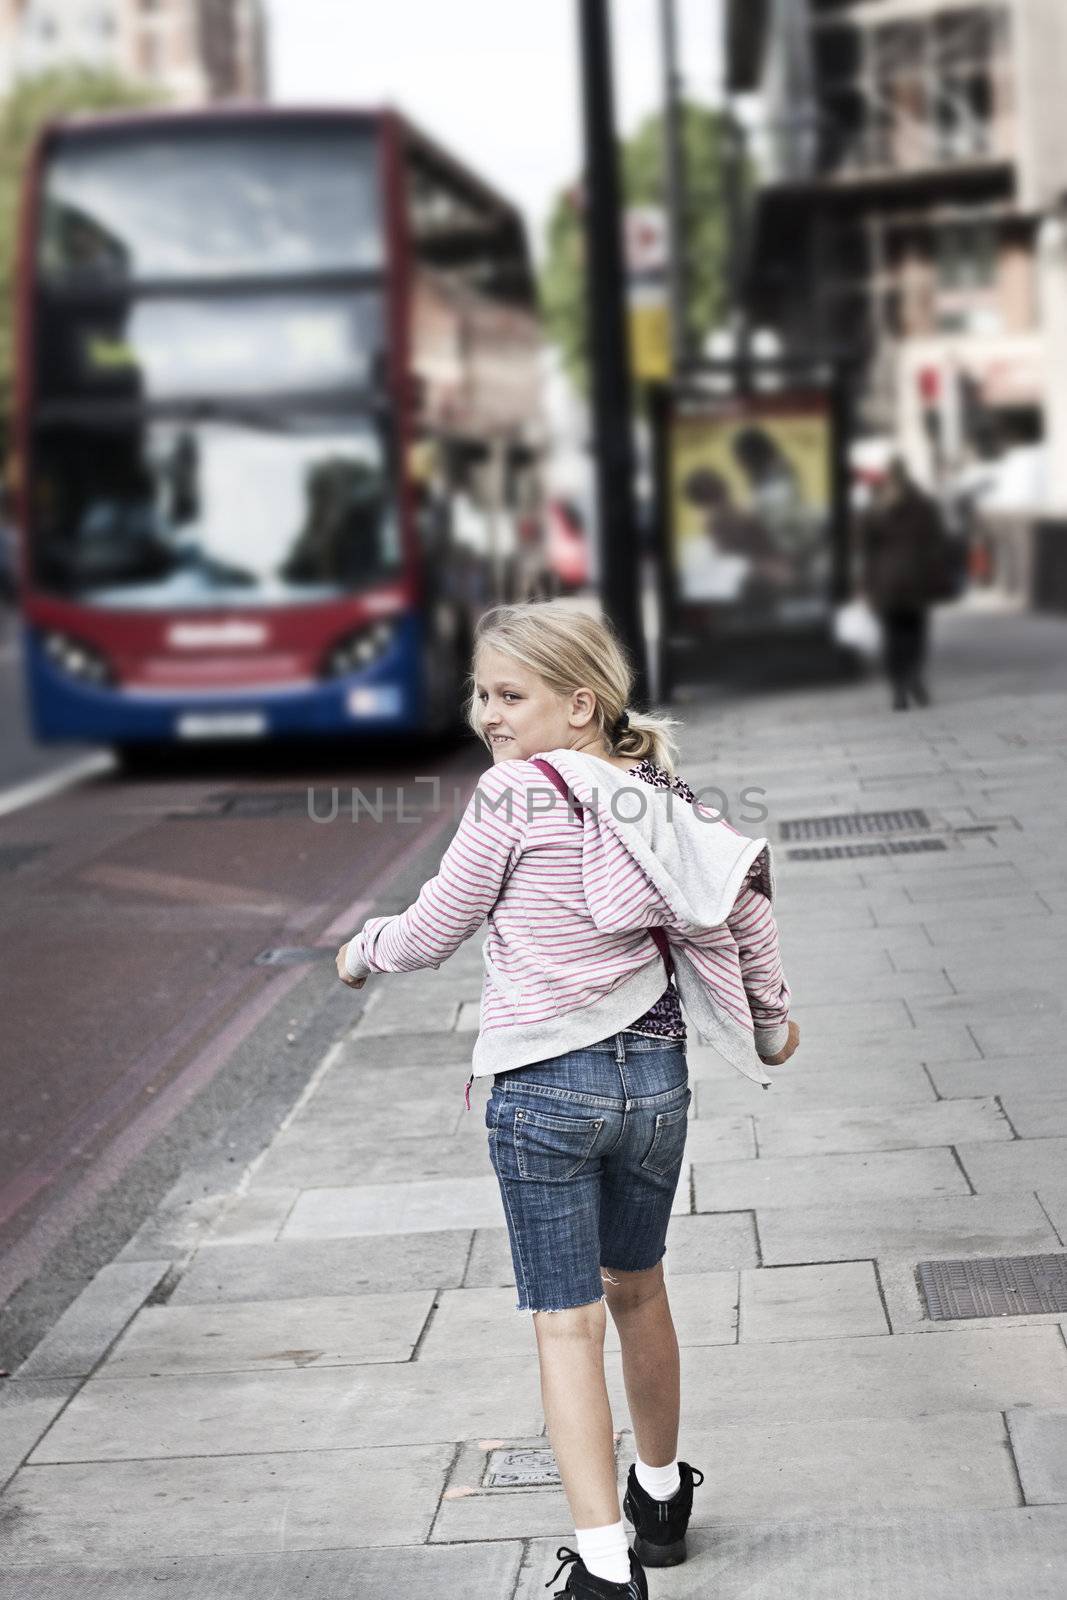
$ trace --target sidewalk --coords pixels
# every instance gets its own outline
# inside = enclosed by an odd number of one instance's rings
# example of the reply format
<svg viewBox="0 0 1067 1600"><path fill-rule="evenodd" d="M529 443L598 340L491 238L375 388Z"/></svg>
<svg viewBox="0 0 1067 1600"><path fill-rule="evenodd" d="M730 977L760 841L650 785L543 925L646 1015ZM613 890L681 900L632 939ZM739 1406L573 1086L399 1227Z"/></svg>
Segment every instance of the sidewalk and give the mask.
<svg viewBox="0 0 1067 1600"><path fill-rule="evenodd" d="M775 842L783 955L803 1044L765 1094L707 1049L689 1045L694 1114L665 1263L683 1355L682 1456L703 1469L685 1567L650 1574L650 1593L665 1600L1062 1599L1067 1591L1067 1311L933 1319L918 1280L919 1262L1064 1255L1067 1238L1067 1090L1063 974L1067 960L1067 623L1007 615L939 617L933 708L893 716L882 683L684 706L683 775L694 785L766 789L767 821L735 824ZM171 1600L330 1600L410 1594L432 1600L540 1597L574 1528L558 1481L525 1487L490 1482L493 1471L548 1468L531 1319L514 1313L510 1257L483 1124L487 1079L462 1103L481 983L479 935L441 970L369 980L360 1020L330 1050L289 1117L233 1195L201 1194L191 1177L76 1302L0 1394L0 1600L74 1595L141 1600L159 1582ZM843 813L922 813L861 837L781 838L781 824ZM606 1359L617 1427L620 1485L634 1454L613 1332ZM792 860L790 850L900 842L909 850Z"/></svg>

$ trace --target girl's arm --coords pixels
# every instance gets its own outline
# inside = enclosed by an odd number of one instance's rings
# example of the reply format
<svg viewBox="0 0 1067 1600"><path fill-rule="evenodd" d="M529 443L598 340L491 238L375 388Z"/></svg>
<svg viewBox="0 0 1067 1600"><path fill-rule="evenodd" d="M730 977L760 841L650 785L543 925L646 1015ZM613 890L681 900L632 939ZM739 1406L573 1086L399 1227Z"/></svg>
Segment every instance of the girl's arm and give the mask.
<svg viewBox="0 0 1067 1600"><path fill-rule="evenodd" d="M498 898L505 879L524 847L527 827L525 787L519 776L508 769L520 763L504 762L484 773L434 877L424 884L415 902L401 914L370 918L347 945L344 965L351 978L371 973L398 972L438 966L475 932Z"/></svg>
<svg viewBox="0 0 1067 1600"><path fill-rule="evenodd" d="M726 923L737 945L743 981L753 1020L757 1053L762 1056L777 1054L787 1042L791 991L783 972L778 931L766 885L762 855L753 863Z"/></svg>
<svg viewBox="0 0 1067 1600"><path fill-rule="evenodd" d="M750 867L726 922L714 928L686 931L685 938L713 958L716 949L729 952L736 947L745 995L755 1029L755 1047L761 1058L777 1054L787 1043L791 991L783 972L777 928L768 891L764 851Z"/></svg>

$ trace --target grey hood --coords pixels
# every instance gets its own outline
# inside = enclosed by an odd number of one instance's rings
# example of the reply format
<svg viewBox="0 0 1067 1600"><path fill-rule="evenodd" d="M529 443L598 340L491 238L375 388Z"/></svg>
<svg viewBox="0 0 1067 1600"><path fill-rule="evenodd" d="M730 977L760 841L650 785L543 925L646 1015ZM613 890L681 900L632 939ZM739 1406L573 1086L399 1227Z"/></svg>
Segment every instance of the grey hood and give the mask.
<svg viewBox="0 0 1067 1600"><path fill-rule="evenodd" d="M697 932L722 925L729 915L751 865L764 854L764 887L772 904L776 885L769 840L744 836L708 809L689 802L668 789L657 789L600 759L567 748L538 753L555 767L584 811L582 874L588 909L597 927L610 932L654 925L662 926L669 937L678 993L689 1026L749 1078L768 1087L771 1083L755 1050L755 1037L724 1008L685 951L685 928ZM620 906L610 887L612 861L617 863L620 846L639 864L649 887L646 899ZM557 805L565 802L552 790ZM664 904L672 916L665 920Z"/></svg>

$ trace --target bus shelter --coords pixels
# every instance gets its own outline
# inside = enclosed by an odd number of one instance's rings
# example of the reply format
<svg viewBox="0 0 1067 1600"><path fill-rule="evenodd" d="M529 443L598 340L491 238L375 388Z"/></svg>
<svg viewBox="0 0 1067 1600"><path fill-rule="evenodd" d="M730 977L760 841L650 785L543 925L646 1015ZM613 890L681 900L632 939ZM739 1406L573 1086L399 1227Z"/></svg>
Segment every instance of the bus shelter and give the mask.
<svg viewBox="0 0 1067 1600"><path fill-rule="evenodd" d="M690 368L679 381L651 386L648 400L653 446L657 573L661 623L657 679L665 699L681 683L728 677L764 680L839 672L852 662L834 643L834 613L851 591L848 441L849 434L848 363L843 360L778 361L717 361Z"/></svg>

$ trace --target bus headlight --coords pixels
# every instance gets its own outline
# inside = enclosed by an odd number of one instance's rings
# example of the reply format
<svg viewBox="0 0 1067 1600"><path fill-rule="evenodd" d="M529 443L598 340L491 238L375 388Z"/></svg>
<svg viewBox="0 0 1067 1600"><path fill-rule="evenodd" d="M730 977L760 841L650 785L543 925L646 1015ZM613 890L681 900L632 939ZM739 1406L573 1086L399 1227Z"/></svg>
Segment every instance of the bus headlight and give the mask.
<svg viewBox="0 0 1067 1600"><path fill-rule="evenodd" d="M323 673L325 677L341 677L364 669L372 665L384 655L393 643L398 628L394 620L382 619L358 630L331 647L324 660Z"/></svg>
<svg viewBox="0 0 1067 1600"><path fill-rule="evenodd" d="M53 664L68 676L99 686L111 684L115 678L106 657L96 648L61 632L51 631L43 635L42 642L44 653Z"/></svg>

